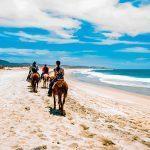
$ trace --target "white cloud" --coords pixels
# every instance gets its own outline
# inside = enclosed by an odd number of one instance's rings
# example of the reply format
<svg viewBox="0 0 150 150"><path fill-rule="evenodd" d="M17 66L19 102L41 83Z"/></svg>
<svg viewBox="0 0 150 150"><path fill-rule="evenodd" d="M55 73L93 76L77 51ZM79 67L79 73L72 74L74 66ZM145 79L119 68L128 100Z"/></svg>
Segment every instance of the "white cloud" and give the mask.
<svg viewBox="0 0 150 150"><path fill-rule="evenodd" d="M21 56L19 55L24 56L28 56L32 57L34 55L42 55L40 56L45 55L51 55L50 51L46 50L40 50L34 49L36 50L32 49L25 49L11 48L0 48L0 53L1 55L4 54L16 56Z"/></svg>
<svg viewBox="0 0 150 150"><path fill-rule="evenodd" d="M76 39L70 39L55 37L50 36L52 35L42 35L38 34L37 36L37 34L35 35L29 34L22 31L18 32L15 32L17 33L11 32L4 32L4 35L18 36L21 41L26 42L33 42L42 41L50 43L64 44L65 43L79 43L80 41Z"/></svg>
<svg viewBox="0 0 150 150"><path fill-rule="evenodd" d="M149 60L149 58L140 57L135 59L138 61L142 61Z"/></svg>
<svg viewBox="0 0 150 150"><path fill-rule="evenodd" d="M120 44L126 44L139 45L150 45L150 43L148 42L132 41L119 40L109 39L105 39L100 42L94 42L95 44L102 45L107 45Z"/></svg>
<svg viewBox="0 0 150 150"><path fill-rule="evenodd" d="M64 64L66 62L68 62L69 52L63 51L50 50L44 49L25 49L15 48L11 47L13 48L0 48L0 59L4 59L3 56L5 56L5 59L12 62L28 62L37 61L39 63L53 63L57 60L62 60L60 59L64 58L63 60ZM66 57L66 61L65 59Z"/></svg>
<svg viewBox="0 0 150 150"><path fill-rule="evenodd" d="M108 38L113 40L116 39L117 39L122 36L122 34L115 32L111 32L113 33L103 33L104 36Z"/></svg>
<svg viewBox="0 0 150 150"><path fill-rule="evenodd" d="M85 44L85 43L97 45L106 45L121 44L125 44L142 45L150 45L150 43L148 42L131 41L126 41L108 38L109 39L104 39L100 41L100 39L99 38L89 37L85 37L88 38L93 39L97 41L99 40L99 42L87 42L81 41L77 39L66 39L62 38L54 37L50 35L42 35L38 34L34 35L26 33L22 31L18 32L4 32L3 36L10 36L8 35L14 36L18 36L20 40L20 41L25 42L33 42L42 41L50 43L64 44L67 43L76 43Z"/></svg>
<svg viewBox="0 0 150 150"><path fill-rule="evenodd" d="M150 1L148 0L135 0L131 3L139 3L139 5L142 5L140 6L145 5L146 5L150 4Z"/></svg>
<svg viewBox="0 0 150 150"><path fill-rule="evenodd" d="M141 47L131 47L133 48L128 48L116 51L118 52L131 53L150 53L150 49L145 48Z"/></svg>
<svg viewBox="0 0 150 150"><path fill-rule="evenodd" d="M0 25L2 26L21 27L34 27L41 28L54 32L64 38L71 38L72 36L72 29L78 28L80 24L77 20L70 18L66 16L58 17L53 17L51 14L47 13L46 12L46 8L44 9L40 6L42 5L37 3L39 2L35 0L11 0L13 1L7 0L1 0L0 3ZM67 29L69 31L67 31L63 29Z"/></svg>
<svg viewBox="0 0 150 150"><path fill-rule="evenodd" d="M54 32L64 38L72 38L75 30L80 28L80 20L87 21L91 23L96 26L96 31L106 30L115 33L115 36L120 36L120 34L127 34L133 36L139 34L146 33L150 32L150 16L147 14L150 14L150 5L143 5L138 8L134 6L130 3L119 4L119 0L0 0L0 26L23 27L36 27L45 29ZM114 37L114 34L110 35L106 35L109 36Z"/></svg>

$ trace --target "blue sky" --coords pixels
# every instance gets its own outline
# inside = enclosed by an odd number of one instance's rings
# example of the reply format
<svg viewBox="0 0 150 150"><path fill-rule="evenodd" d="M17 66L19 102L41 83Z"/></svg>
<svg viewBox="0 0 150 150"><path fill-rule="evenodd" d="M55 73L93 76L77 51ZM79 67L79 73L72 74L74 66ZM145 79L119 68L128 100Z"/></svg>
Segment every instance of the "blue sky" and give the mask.
<svg viewBox="0 0 150 150"><path fill-rule="evenodd" d="M7 60L13 62L28 62L30 63L35 60L40 63L54 64L56 60L61 60L63 64L74 65L103 66L117 68L150 68L150 33L149 35L150 27L150 18L147 13L150 13L150 3L146 0L101 0L103 1L95 0L61 0L63 1L58 0L54 1L48 0L40 1L42 0L22 0L21 2L18 0L12 0L10 5L10 0L2 0L0 3L0 59Z"/></svg>

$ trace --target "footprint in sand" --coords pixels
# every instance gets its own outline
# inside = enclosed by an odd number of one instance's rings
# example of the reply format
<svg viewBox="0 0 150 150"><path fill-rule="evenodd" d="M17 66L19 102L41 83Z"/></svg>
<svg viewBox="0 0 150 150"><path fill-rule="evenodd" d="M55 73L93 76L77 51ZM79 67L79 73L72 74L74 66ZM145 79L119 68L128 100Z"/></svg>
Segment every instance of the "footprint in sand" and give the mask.
<svg viewBox="0 0 150 150"><path fill-rule="evenodd" d="M23 148L18 148L15 150L23 150Z"/></svg>
<svg viewBox="0 0 150 150"><path fill-rule="evenodd" d="M44 140L48 140L46 136L42 133L37 133L37 135L40 139Z"/></svg>
<svg viewBox="0 0 150 150"><path fill-rule="evenodd" d="M80 124L80 126L81 126L83 130L88 130L89 128L89 127L83 124Z"/></svg>
<svg viewBox="0 0 150 150"><path fill-rule="evenodd" d="M91 133L88 131L89 127L83 124L79 125L82 127L81 136L88 138L95 138L93 137L97 135L93 133Z"/></svg>
<svg viewBox="0 0 150 150"><path fill-rule="evenodd" d="M41 145L43 146L38 146L38 147L31 149L34 150L46 150L47 148L47 146L45 145Z"/></svg>
<svg viewBox="0 0 150 150"><path fill-rule="evenodd" d="M105 137L101 139L103 145L106 146L112 146L116 144L111 140L107 138L106 139Z"/></svg>
<svg viewBox="0 0 150 150"><path fill-rule="evenodd" d="M24 149L19 146L20 145L17 145L10 147L14 150L22 150Z"/></svg>
<svg viewBox="0 0 150 150"><path fill-rule="evenodd" d="M31 110L30 109L30 107L26 106L25 109L27 111Z"/></svg>
<svg viewBox="0 0 150 150"><path fill-rule="evenodd" d="M76 143L73 143L68 146L73 150L78 150L76 149L80 146Z"/></svg>

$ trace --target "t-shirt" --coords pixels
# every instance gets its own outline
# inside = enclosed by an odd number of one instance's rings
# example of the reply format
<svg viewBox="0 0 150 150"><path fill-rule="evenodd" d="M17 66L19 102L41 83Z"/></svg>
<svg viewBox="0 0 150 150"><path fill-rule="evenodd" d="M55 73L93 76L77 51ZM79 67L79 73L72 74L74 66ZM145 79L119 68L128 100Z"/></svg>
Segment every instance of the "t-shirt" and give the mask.
<svg viewBox="0 0 150 150"><path fill-rule="evenodd" d="M49 68L47 67L43 67L42 70L43 73L48 73L49 72Z"/></svg>
<svg viewBox="0 0 150 150"><path fill-rule="evenodd" d="M62 68L56 67L54 70L54 71L56 78L61 79L65 78L64 77L64 69Z"/></svg>

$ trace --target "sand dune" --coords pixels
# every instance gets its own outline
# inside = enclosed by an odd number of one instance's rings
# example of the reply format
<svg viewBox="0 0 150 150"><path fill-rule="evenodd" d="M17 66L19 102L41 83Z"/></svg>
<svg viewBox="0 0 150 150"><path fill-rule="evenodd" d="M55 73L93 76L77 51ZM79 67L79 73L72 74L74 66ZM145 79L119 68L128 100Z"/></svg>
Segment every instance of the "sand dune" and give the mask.
<svg viewBox="0 0 150 150"><path fill-rule="evenodd" d="M107 149L113 150L117 149L146 150L150 148L150 108L149 110L150 102L150 97L132 94L119 90L95 86L77 81L70 76L71 70L66 70L66 79L69 85L69 93L65 105L66 117L60 116L58 112L52 110L53 104L53 99L48 97L47 96L47 90L41 88L42 84L41 83L37 94L30 92L29 84L25 81L28 71L25 69L13 69L11 70L5 70L1 71L0 78L0 150L26 150L59 149L71 149L69 150L77 149L81 150L94 149L92 150Z"/></svg>

